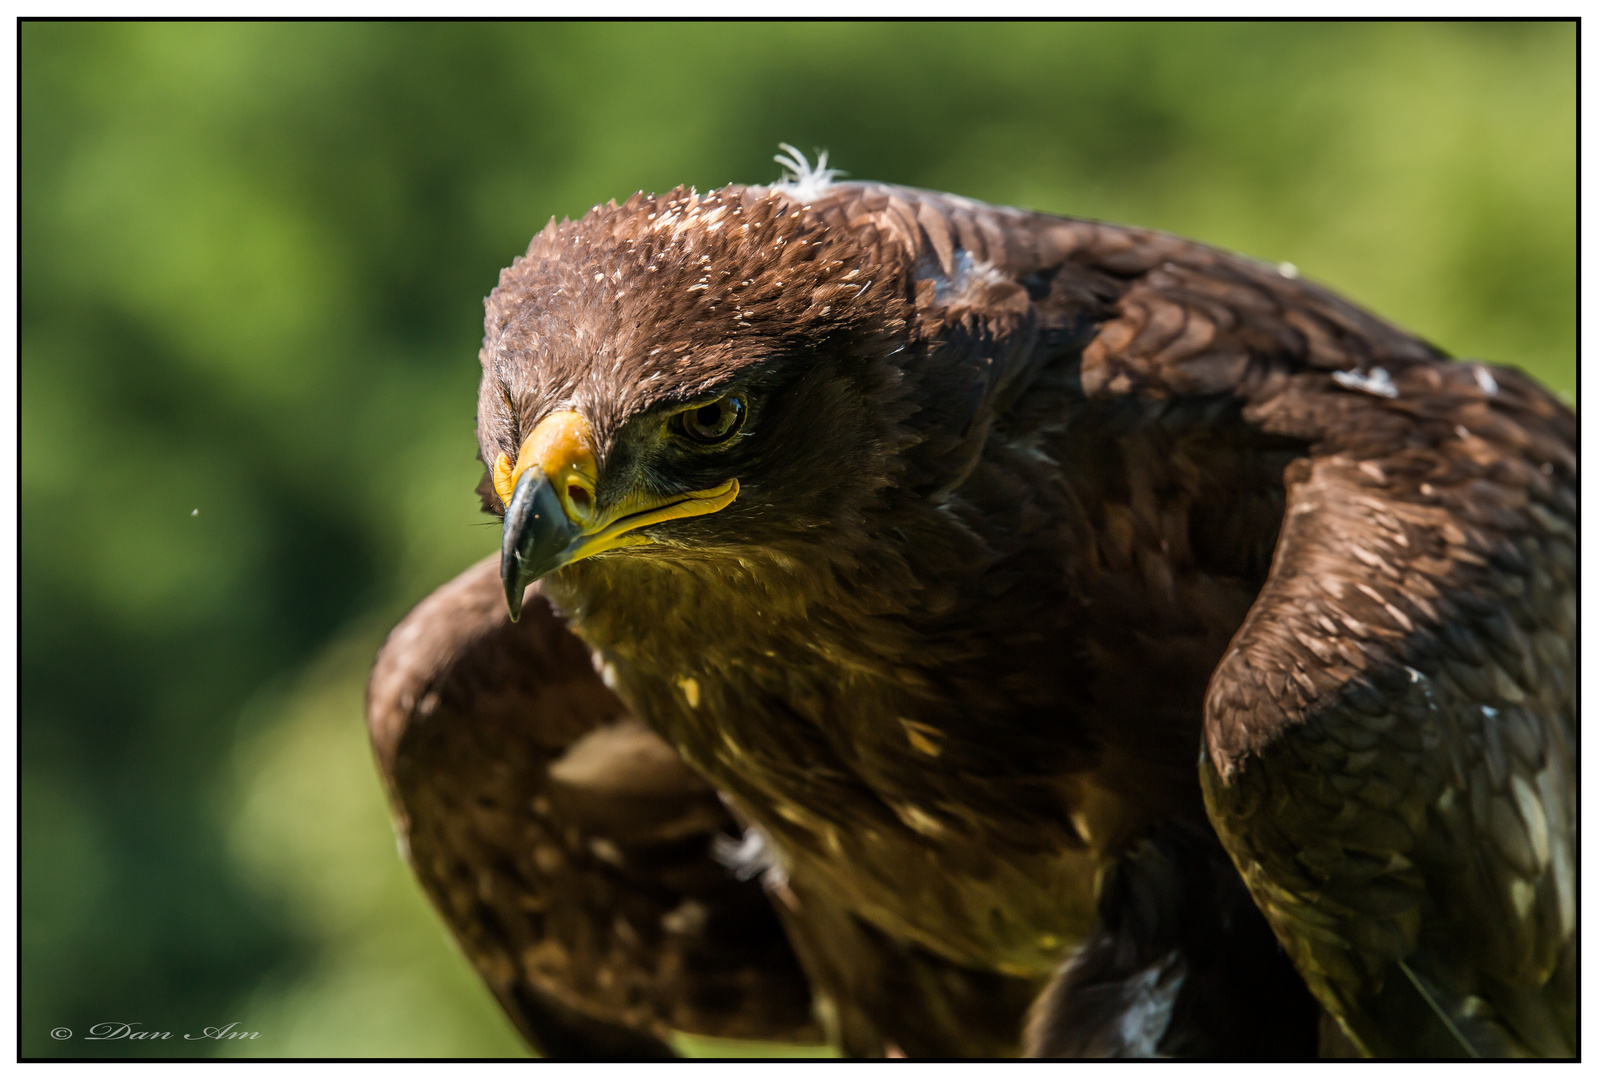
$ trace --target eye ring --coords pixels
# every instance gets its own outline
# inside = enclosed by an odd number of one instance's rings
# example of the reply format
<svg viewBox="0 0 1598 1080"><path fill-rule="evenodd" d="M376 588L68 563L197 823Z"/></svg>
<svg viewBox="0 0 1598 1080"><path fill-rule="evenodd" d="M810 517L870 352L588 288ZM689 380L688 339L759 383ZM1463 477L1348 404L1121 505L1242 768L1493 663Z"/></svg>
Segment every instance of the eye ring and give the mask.
<svg viewBox="0 0 1598 1080"><path fill-rule="evenodd" d="M680 412L672 417L670 424L674 432L700 445L713 445L723 443L730 439L741 429L747 410L744 398L740 395L732 394Z"/></svg>

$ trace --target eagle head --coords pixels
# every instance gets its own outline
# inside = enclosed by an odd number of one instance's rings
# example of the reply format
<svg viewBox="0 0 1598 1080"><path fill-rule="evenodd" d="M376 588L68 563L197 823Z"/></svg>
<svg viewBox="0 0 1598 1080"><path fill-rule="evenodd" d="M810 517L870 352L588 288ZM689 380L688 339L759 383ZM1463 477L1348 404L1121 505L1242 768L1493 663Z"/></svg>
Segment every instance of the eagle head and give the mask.
<svg viewBox="0 0 1598 1080"><path fill-rule="evenodd" d="M595 208L577 222L550 223L500 279L488 300L478 415L485 509L503 513L502 577L513 616L528 583L577 561L602 555L697 560L760 548L804 560L819 538L843 532L891 482L907 438L903 422L917 407L905 397L900 356L912 344L913 270L873 229L831 222L781 186L766 188L732 186L702 195L683 189Z"/></svg>

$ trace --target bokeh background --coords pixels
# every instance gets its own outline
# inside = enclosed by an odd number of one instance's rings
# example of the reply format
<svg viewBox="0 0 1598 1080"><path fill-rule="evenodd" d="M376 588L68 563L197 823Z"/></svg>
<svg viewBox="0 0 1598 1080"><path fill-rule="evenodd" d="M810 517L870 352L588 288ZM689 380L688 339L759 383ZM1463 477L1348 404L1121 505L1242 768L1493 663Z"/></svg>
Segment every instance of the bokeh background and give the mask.
<svg viewBox="0 0 1598 1080"><path fill-rule="evenodd" d="M1163 228L1299 268L1456 353L1520 365L1569 398L1574 393L1576 344L1576 37L1573 24L467 24L25 24L21 28L21 1046L23 1054L515 1055L525 1053L398 860L360 717L364 674L387 627L433 587L498 545L476 504L473 423L482 298L543 222L637 190L776 179L776 143L825 148L848 173L1031 207ZM120 1020L181 1034L237 1020L255 1042L84 1042L90 1024Z"/></svg>

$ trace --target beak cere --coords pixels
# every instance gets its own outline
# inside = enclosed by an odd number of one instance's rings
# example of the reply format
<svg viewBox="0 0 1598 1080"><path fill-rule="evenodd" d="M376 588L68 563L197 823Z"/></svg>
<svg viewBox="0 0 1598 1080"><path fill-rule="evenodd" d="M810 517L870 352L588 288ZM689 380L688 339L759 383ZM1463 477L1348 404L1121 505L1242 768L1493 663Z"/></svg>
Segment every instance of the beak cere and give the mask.
<svg viewBox="0 0 1598 1080"><path fill-rule="evenodd" d="M493 469L494 486L507 508L503 523L501 574L511 620L518 619L526 586L568 563L617 548L653 542L634 530L677 518L714 513L729 505L737 496L740 484L734 478L708 490L664 496L638 489L611 500L602 514L597 507L598 478L591 425L575 410L555 413L541 421L522 444L514 465L506 454L500 454Z"/></svg>

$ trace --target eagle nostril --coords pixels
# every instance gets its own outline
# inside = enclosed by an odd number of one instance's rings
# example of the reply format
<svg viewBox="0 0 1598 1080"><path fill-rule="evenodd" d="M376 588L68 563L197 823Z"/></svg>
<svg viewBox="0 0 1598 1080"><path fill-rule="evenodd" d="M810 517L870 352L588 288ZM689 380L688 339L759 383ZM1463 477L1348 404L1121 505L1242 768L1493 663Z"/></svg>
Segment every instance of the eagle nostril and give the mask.
<svg viewBox="0 0 1598 1080"><path fill-rule="evenodd" d="M585 517L589 514L592 504L592 494L586 487L579 483L569 483L567 489L567 496L573 510L581 517Z"/></svg>

